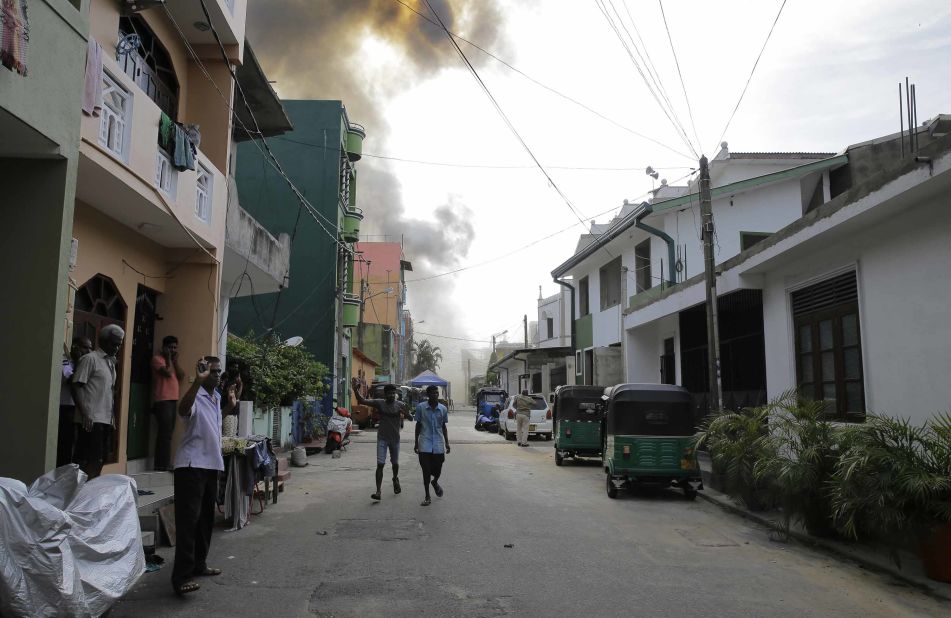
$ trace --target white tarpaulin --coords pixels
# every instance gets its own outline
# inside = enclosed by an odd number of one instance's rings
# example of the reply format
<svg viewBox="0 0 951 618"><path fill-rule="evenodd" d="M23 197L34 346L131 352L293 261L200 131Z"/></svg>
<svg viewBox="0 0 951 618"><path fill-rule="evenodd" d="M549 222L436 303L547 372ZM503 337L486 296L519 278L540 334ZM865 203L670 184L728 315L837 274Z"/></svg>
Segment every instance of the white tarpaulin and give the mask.
<svg viewBox="0 0 951 618"><path fill-rule="evenodd" d="M29 489L19 480L0 478L0 614L7 616L100 616L134 585L146 568L137 510L137 491L135 481L124 475L108 475L86 482L86 476L76 465L66 465L39 477Z"/></svg>

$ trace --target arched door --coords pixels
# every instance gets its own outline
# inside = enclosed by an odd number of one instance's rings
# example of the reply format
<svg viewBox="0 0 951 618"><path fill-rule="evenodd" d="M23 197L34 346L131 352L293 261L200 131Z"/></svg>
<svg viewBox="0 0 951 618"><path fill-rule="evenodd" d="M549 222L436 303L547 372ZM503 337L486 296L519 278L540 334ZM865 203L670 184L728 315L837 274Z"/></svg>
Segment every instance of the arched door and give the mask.
<svg viewBox="0 0 951 618"><path fill-rule="evenodd" d="M88 337L97 348L99 330L108 324L115 324L125 329L127 306L111 278L101 274L97 274L80 287L76 294L74 308L74 334ZM118 442L120 418L118 409L122 393L122 386L121 362L116 365L116 381L114 399L114 414L117 424L113 449L107 459L107 463L115 463L117 459ZM117 357L122 359L122 348Z"/></svg>

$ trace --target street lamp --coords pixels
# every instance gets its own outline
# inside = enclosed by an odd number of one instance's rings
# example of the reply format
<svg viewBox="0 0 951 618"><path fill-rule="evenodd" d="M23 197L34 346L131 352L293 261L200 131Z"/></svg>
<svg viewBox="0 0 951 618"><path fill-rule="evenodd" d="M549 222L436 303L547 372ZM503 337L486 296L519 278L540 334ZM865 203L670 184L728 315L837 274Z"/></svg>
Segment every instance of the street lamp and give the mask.
<svg viewBox="0 0 951 618"><path fill-rule="evenodd" d="M501 336L507 334L508 330L509 329L507 329L492 335L492 352L495 353L496 349L496 337Z"/></svg>

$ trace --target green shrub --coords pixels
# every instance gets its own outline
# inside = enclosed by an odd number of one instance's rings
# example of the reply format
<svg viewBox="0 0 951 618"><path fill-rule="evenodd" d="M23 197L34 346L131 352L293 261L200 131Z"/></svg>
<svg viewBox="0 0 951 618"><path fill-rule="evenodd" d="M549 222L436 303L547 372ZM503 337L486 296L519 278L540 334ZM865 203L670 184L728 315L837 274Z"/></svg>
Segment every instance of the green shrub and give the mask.
<svg viewBox="0 0 951 618"><path fill-rule="evenodd" d="M250 379L246 386L247 398L252 399L260 409L269 409L291 404L296 399L309 396L318 397L323 394L325 387L322 380L328 371L326 366L315 360L312 354L304 348L286 346L277 334L266 335L257 340L251 332L246 338L228 336L228 359L239 359L245 363L247 373Z"/></svg>

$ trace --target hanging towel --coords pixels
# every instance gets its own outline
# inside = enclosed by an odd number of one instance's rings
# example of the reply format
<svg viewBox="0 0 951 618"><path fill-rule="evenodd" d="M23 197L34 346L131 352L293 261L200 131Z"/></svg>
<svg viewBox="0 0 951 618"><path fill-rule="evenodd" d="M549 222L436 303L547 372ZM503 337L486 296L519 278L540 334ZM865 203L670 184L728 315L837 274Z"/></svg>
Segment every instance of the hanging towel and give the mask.
<svg viewBox="0 0 951 618"><path fill-rule="evenodd" d="M173 123L170 117L162 111L160 119L158 141L159 145L165 150L169 152L170 148L173 130Z"/></svg>
<svg viewBox="0 0 951 618"><path fill-rule="evenodd" d="M0 64L22 75L27 75L26 56L29 35L28 0L0 0Z"/></svg>
<svg viewBox="0 0 951 618"><path fill-rule="evenodd" d="M103 93L103 68L101 52L101 47L95 39L89 38L87 48L87 55L85 71L85 81L82 106L82 111L87 115L98 117L101 113Z"/></svg>
<svg viewBox="0 0 951 618"><path fill-rule="evenodd" d="M193 147L184 128L179 124L175 124L173 132L174 134L174 150L172 163L174 168L180 171L187 170L195 170L195 157Z"/></svg>

